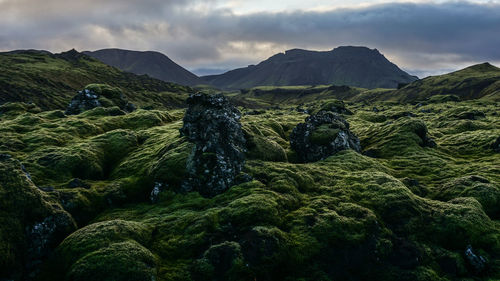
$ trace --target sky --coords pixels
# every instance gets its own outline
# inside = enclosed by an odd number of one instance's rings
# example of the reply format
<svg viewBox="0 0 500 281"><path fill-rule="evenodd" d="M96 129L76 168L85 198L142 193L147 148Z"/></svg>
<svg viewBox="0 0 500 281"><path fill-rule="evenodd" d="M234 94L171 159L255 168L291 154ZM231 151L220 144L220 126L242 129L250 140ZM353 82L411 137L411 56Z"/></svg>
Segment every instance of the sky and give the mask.
<svg viewBox="0 0 500 281"><path fill-rule="evenodd" d="M379 0L349 0L345 1L327 0L119 0L0 0L0 51L19 49L42 49L54 52L61 52L74 48L79 51L112 48L160 51L179 64L199 74L222 71L257 63L277 53L296 48L325 51L340 46L354 45L376 48L390 60L409 73L423 77L453 71L476 63L489 62L500 66L500 0L485 1Z"/></svg>

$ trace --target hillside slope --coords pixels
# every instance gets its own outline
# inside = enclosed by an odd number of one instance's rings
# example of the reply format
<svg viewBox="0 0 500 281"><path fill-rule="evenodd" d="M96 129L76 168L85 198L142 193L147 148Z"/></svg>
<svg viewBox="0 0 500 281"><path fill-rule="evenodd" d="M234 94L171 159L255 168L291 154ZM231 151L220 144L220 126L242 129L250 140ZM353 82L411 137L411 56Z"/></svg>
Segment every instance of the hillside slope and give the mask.
<svg viewBox="0 0 500 281"><path fill-rule="evenodd" d="M101 49L103 50L92 51L85 51L83 53L93 57L104 63L118 68L124 71L130 72L141 75L142 74L146 74L152 77L165 81L179 84L192 86L202 84L205 82L197 76L182 67L163 54L158 52L148 51L136 51L117 49Z"/></svg>
<svg viewBox="0 0 500 281"><path fill-rule="evenodd" d="M259 86L284 86L307 85L323 85L328 84L353 86L367 88L395 88L401 83L408 83L416 80L417 78L408 74L389 61L381 54L376 49L372 50L365 47L347 47L339 47L329 51L320 52L297 49L290 50L275 55L257 65L233 70L223 74L201 77L216 87L231 89L248 88Z"/></svg>
<svg viewBox="0 0 500 281"><path fill-rule="evenodd" d="M123 72L113 67L104 64L90 57L73 50L59 54L53 54L43 51L19 51L0 53L0 104L8 102L31 102L43 109L63 109L76 93L88 84L93 83L102 83L121 88L124 93L130 101L139 105L162 105L167 106L171 103L180 103L174 101L179 94L185 94L192 90L186 87L162 81L145 76L140 76L130 73Z"/></svg>
<svg viewBox="0 0 500 281"><path fill-rule="evenodd" d="M397 97L402 101L424 99L434 95L441 95L450 94L458 96L461 100L467 100L481 98L485 98L500 99L500 68L494 66L488 63L483 63L475 65L447 74L436 76L431 76L414 82L392 93L393 97Z"/></svg>

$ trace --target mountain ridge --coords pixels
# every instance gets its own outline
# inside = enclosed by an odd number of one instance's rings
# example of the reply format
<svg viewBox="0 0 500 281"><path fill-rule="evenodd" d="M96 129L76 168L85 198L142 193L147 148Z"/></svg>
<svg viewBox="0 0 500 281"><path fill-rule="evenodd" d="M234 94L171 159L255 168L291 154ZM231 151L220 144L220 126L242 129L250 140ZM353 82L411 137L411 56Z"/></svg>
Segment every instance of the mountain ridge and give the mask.
<svg viewBox="0 0 500 281"><path fill-rule="evenodd" d="M0 104L8 102L21 102L34 103L44 110L63 109L78 90L83 89L87 84L96 83L103 83L115 87L119 87L130 100L139 105L144 104L169 105L176 94L191 92L190 88L152 78L148 76L125 72L105 64L91 57L73 50L56 54L45 51L29 50L22 50L0 53ZM182 101L175 101L174 104L182 104Z"/></svg>
<svg viewBox="0 0 500 281"><path fill-rule="evenodd" d="M450 94L458 96L462 100L476 99L488 97L497 100L500 93L500 68L493 65L488 62L477 64L456 71L440 75L430 76L413 82L392 93L394 97L400 97L400 101L406 101L417 98L420 99L428 98L432 96Z"/></svg>
<svg viewBox="0 0 500 281"><path fill-rule="evenodd" d="M201 76L207 82L217 87L228 89L250 88L258 86L288 86L329 84L353 86L367 88L396 88L400 83L405 84L415 81L419 77L412 76L402 70L383 56L378 50L365 47L341 46L329 51L315 51L299 49L292 49L274 55L256 65L251 65L247 67L237 69L218 75Z"/></svg>
<svg viewBox="0 0 500 281"><path fill-rule="evenodd" d="M163 53L155 51L138 51L113 48L108 49L102 49L94 51L84 51L83 53L92 57L104 63L118 68L118 69L140 75L146 74L154 78L169 82L190 86L192 86L205 83L197 76L176 63Z"/></svg>

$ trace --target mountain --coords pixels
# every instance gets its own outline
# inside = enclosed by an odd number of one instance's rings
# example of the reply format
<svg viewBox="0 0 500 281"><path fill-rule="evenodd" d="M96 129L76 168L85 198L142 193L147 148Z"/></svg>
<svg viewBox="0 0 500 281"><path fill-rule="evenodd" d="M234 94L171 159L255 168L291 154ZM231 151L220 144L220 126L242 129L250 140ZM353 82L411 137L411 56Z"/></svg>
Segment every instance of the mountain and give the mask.
<svg viewBox="0 0 500 281"><path fill-rule="evenodd" d="M206 83L195 75L177 64L162 53L151 51L135 51L119 49L103 49L91 52L89 51L82 52L85 54L95 58L106 64L113 66L125 71L141 75L142 74L146 74L154 78L169 82L173 82L179 84L192 86Z"/></svg>
<svg viewBox="0 0 500 281"><path fill-rule="evenodd" d="M297 49L288 50L284 53L277 54L258 64L230 71L224 74L201 77L207 82L218 87L228 89L250 88L264 85L273 86L317 85L326 84L343 85L367 88L397 88L399 84L414 82L418 78L408 74L386 59L378 50L361 47L344 46L336 48L330 51L313 51Z"/></svg>
<svg viewBox="0 0 500 281"><path fill-rule="evenodd" d="M480 64L474 65L461 70L446 74L437 76L432 76L419 80L407 85L391 94L395 97L399 97L399 101L420 100L436 95L441 95L450 94L458 96L460 99L465 100L483 98L487 98L500 99L500 68L494 66L487 62Z"/></svg>
<svg viewBox="0 0 500 281"><path fill-rule="evenodd" d="M172 83L166 82L143 75L143 76L121 71L116 68L107 65L91 57L73 50L57 54L52 54L46 51L26 50L0 53L0 104L8 102L32 102L43 109L62 109L66 107L69 101L76 93L88 84L95 83L101 83L120 88L131 102L141 105L156 105L160 106L183 102L175 101L179 94L190 92L189 88Z"/></svg>

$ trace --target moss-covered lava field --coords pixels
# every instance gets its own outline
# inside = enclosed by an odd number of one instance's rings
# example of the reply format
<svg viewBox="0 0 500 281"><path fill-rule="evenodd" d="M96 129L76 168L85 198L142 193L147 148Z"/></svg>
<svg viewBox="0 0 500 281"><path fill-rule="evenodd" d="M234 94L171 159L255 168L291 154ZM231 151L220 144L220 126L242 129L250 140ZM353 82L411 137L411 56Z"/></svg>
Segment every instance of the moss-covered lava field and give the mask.
<svg viewBox="0 0 500 281"><path fill-rule="evenodd" d="M348 102L344 105L352 114L343 115L361 144L361 153L348 149L316 162L300 163L290 144L290 134L297 124L333 100L314 100L303 103L285 103L257 110L240 107L242 114L241 123L248 149L243 172L250 180L235 185L225 192L211 198L202 197L198 192L179 192L186 171L186 162L194 146L178 133L183 124L184 109L158 110L139 109L126 114L116 107L98 107L70 117L60 110L42 111L33 104L7 103L0 107L0 202L0 247L2 254L0 273L12 279L65 280L398 280L500 280L500 155L497 150L500 133L499 102L490 100L453 101L435 98L426 103ZM59 218L62 213L70 222L54 231L60 235L50 251L36 254L40 260L32 261L33 242L27 241L38 228L27 228L47 217ZM476 256L485 260L485 267L479 270L467 259L466 250L470 244ZM151 203L150 196L155 183L165 186L155 203ZM436 145L425 145L423 134L434 141ZM320 133L331 134L329 130L316 132L316 138L322 140Z"/></svg>

